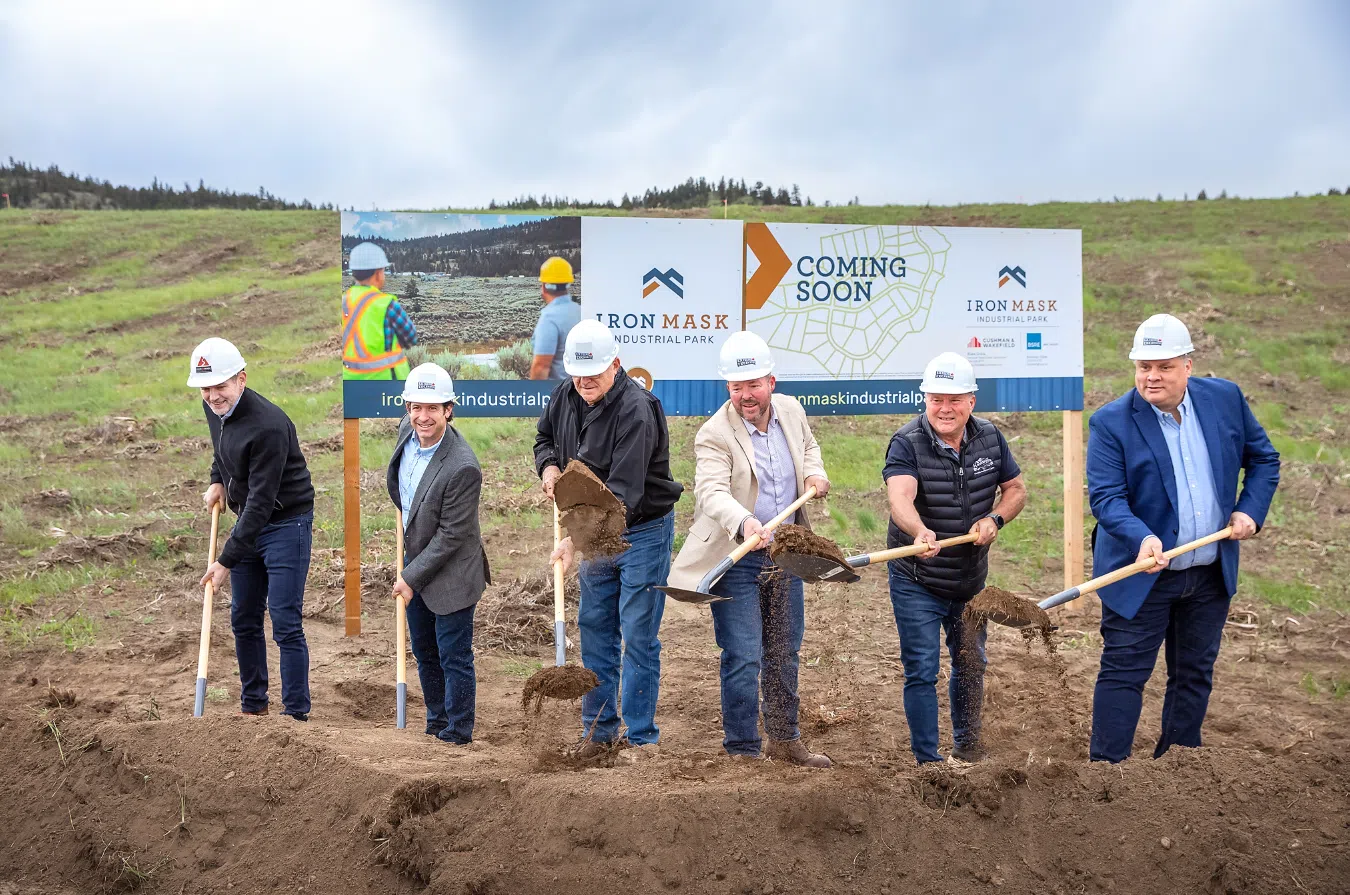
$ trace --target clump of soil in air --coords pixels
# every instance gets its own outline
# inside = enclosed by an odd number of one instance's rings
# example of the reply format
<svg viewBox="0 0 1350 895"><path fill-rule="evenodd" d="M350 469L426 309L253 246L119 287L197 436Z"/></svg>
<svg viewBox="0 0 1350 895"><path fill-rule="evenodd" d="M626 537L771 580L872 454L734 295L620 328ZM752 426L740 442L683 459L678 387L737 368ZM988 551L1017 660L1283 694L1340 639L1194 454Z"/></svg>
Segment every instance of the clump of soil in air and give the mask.
<svg viewBox="0 0 1350 895"><path fill-rule="evenodd" d="M73 707L78 702L78 698L74 691L65 689L58 689L49 684L43 702L49 708L66 708Z"/></svg>
<svg viewBox="0 0 1350 895"><path fill-rule="evenodd" d="M801 555L817 556L838 561L847 566L847 559L836 543L831 540L816 534L805 527L793 524L785 524L775 530L773 543L770 548L770 557L776 560L779 555L788 552Z"/></svg>
<svg viewBox="0 0 1350 895"><path fill-rule="evenodd" d="M575 549L590 558L612 557L622 553L631 546L621 535L626 527L626 509L623 504L588 467L574 458L554 484L554 496L561 515L561 525L572 539Z"/></svg>
<svg viewBox="0 0 1350 895"><path fill-rule="evenodd" d="M536 714L540 713L544 699L572 700L579 698L598 686L599 680L594 672L583 667L567 665L543 668L527 679L522 692L522 710L527 710L533 700Z"/></svg>
<svg viewBox="0 0 1350 895"><path fill-rule="evenodd" d="M1040 629L1047 640L1053 629L1053 625L1047 613L1034 603L1000 588L991 586L985 588L968 603L965 612L1001 624L1013 627Z"/></svg>

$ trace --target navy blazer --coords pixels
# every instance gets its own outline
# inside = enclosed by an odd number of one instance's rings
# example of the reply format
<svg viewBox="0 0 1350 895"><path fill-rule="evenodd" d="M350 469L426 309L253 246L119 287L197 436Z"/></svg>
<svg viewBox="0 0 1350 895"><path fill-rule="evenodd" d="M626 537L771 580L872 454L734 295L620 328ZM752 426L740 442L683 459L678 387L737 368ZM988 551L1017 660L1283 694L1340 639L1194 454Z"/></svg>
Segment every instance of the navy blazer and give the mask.
<svg viewBox="0 0 1350 895"><path fill-rule="evenodd" d="M1177 546L1178 517L1175 475L1157 412L1135 389L1097 410L1090 419L1087 467L1090 507L1098 523L1093 532L1094 575L1100 576L1135 562L1143 539L1153 534L1160 538L1165 550ZM1203 432L1214 476L1221 517L1225 522L1234 511L1244 512L1261 528L1279 482L1279 457L1236 383L1216 378L1190 377L1187 388ZM1157 580L1156 574L1139 573L1098 591L1101 601L1126 619L1133 618ZM1239 542L1225 539L1217 546L1228 595L1235 594L1238 580ZM1242 493L1238 494L1238 471L1245 472Z"/></svg>

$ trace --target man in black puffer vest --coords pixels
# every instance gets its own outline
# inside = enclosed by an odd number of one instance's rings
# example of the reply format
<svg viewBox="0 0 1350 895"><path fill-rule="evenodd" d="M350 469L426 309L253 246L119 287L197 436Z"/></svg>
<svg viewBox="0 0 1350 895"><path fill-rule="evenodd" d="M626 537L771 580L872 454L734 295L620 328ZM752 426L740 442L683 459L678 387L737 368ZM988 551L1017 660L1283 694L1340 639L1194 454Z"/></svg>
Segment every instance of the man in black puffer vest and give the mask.
<svg viewBox="0 0 1350 895"><path fill-rule="evenodd" d="M953 668L949 690L954 745L951 757L962 762L981 759L980 734L986 627L963 622L964 605L984 587L988 568L988 547L1005 523L1014 519L1026 504L1026 486L1004 436L989 422L972 416L977 385L970 361L950 351L929 362L921 387L925 395L926 412L901 428L890 441L884 471L891 516L888 532L888 547L928 544L924 554L889 562L890 593L901 642L901 656L905 674L904 705L913 751L918 763L939 762L936 684L940 668L940 632L944 632ZM975 533L976 542L939 549L938 540Z"/></svg>

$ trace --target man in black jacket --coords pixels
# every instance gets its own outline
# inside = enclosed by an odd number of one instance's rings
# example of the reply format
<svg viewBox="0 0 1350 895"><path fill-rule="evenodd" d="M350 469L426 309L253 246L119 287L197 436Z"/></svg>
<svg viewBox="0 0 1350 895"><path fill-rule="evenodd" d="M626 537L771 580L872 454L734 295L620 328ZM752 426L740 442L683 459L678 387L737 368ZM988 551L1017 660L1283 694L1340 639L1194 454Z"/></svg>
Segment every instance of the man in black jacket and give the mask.
<svg viewBox="0 0 1350 895"><path fill-rule="evenodd" d="M241 713L262 716L268 712L266 644L263 633L264 611L270 612L274 638L280 650L283 713L304 722L311 708L308 682L309 654L302 626L303 594L310 562L314 491L294 425L280 408L246 387L245 362L235 346L223 339L209 338L199 345L192 356L188 386L199 388L213 444L211 484L202 498L208 511L219 502L237 514L236 522L218 557L200 581L203 586L209 579L218 591L228 574L231 582L231 626L234 633L241 689Z"/></svg>
<svg viewBox="0 0 1350 895"><path fill-rule="evenodd" d="M656 588L666 583L674 540L674 506L683 489L670 475L668 430L660 401L629 378L620 363L614 336L598 321L584 320L571 329L565 342L564 367L570 377L556 388L537 426L535 461L546 495L552 500L554 484L569 460L579 459L623 502L627 513L624 537L632 546L617 557L590 557L580 565L581 599L578 616L583 665L597 674L600 684L582 699L583 729L590 739L587 749L597 749L619 737L620 712L629 746L655 748L660 733L654 719L660 674L660 643L657 637L666 596ZM572 564L571 538L565 539L553 556Z"/></svg>
<svg viewBox="0 0 1350 895"><path fill-rule="evenodd" d="M890 593L899 634L905 679L903 700L914 755L919 763L942 761L938 748L938 712L936 684L940 668L941 634L944 630L952 667L949 690L954 745L951 756L959 761L978 760L982 755L980 736L986 629L984 622L972 624L964 617L965 604L984 587L988 568L988 546L1026 504L1026 486L1006 440L991 423L972 416L977 385L971 363L959 354L946 352L929 361L921 387L925 395L925 412L899 430L889 443L884 474L890 507L889 548L924 543L928 548L918 556L889 562ZM936 541L967 534L977 535L976 542L939 549Z"/></svg>

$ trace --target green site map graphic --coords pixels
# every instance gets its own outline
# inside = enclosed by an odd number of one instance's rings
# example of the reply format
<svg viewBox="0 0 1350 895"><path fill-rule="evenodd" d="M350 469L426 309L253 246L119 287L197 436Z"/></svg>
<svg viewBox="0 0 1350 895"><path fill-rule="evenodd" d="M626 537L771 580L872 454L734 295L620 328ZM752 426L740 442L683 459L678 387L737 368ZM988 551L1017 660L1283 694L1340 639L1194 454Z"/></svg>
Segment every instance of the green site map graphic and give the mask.
<svg viewBox="0 0 1350 895"><path fill-rule="evenodd" d="M794 265L761 309L747 313L747 327L765 338L780 360L779 366L789 376L825 376L837 379L866 379L876 377L905 339L925 329L939 283L943 280L950 242L935 228L871 225L846 230L822 237L816 259L905 258L904 276L870 276L870 297L857 300L799 300L799 283L804 283L807 296L819 281L834 286L844 280L853 284L852 294L859 295L860 277L822 276L801 277L798 256L793 257ZM850 287L840 287L839 292L849 294ZM799 359L782 355L804 355Z"/></svg>

